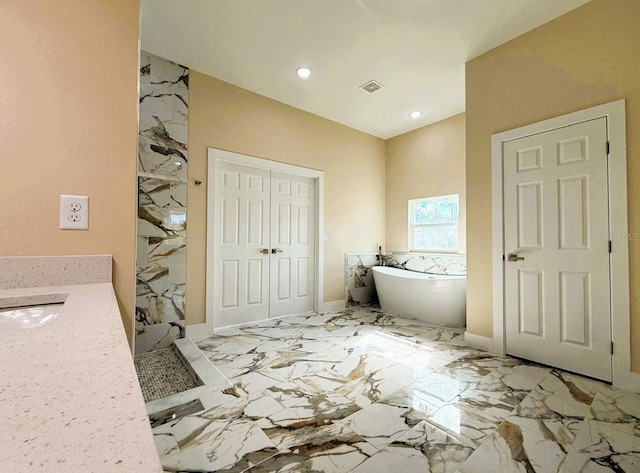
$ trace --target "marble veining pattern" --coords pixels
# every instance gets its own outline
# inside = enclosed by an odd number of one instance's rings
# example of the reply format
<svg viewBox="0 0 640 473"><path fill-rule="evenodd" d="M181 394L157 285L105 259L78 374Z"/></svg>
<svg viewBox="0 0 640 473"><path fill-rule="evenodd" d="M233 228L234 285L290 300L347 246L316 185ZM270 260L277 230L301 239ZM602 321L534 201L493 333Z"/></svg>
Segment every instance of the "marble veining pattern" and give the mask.
<svg viewBox="0 0 640 473"><path fill-rule="evenodd" d="M390 255L384 257L385 265L407 270L421 272L436 274L457 275L466 275L466 255L456 254L423 254L394 252Z"/></svg>
<svg viewBox="0 0 640 473"><path fill-rule="evenodd" d="M380 264L380 258L375 253L347 253L345 256L345 279L346 283L345 292L345 298L347 307L352 306L374 304L378 303L377 295L374 284L372 267Z"/></svg>
<svg viewBox="0 0 640 473"><path fill-rule="evenodd" d="M345 253L345 299L347 307L371 305L378 305L378 298L371 268L378 265L394 267L411 271L439 274L454 275L466 275L466 255L450 254L421 254L393 252L379 255L375 253Z"/></svg>
<svg viewBox="0 0 640 473"><path fill-rule="evenodd" d="M499 358L464 345L462 330L428 326L423 322L390 316L371 306L318 315L300 315L224 330L196 344L232 385L200 397L204 409L153 429L165 472L322 472L349 473L406 472L471 473L522 472L527 473L640 472L640 396L597 381L514 358Z"/></svg>
<svg viewBox="0 0 640 473"><path fill-rule="evenodd" d="M186 240L187 172L188 79L189 75L188 69L161 58L142 52L141 57L140 88L140 121L138 167L137 281L136 302L136 354L169 347L175 339L184 337Z"/></svg>

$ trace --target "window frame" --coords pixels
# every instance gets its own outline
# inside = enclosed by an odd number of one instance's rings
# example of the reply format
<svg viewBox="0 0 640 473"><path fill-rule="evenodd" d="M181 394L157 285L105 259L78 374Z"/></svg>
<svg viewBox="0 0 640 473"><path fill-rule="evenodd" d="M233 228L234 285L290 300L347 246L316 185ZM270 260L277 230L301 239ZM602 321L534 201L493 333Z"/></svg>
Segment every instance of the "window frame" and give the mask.
<svg viewBox="0 0 640 473"><path fill-rule="evenodd" d="M427 197L423 197L414 199L409 199L408 204L408 244L410 252L421 253L434 253L455 254L459 254L459 235L460 213L460 197L458 193L453 194L439 195ZM456 233L456 249L428 248L416 248L414 238L414 227L423 227L443 225L443 223L414 224L414 220L413 209L414 203L427 200L432 200L446 198L450 198L455 197L458 202L458 218L455 223Z"/></svg>

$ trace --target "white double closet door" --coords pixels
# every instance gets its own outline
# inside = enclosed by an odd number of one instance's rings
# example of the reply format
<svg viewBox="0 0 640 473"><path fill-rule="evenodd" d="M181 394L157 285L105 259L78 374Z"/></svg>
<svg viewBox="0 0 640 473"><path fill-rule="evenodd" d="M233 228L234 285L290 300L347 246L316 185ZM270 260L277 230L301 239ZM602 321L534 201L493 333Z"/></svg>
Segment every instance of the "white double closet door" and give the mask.
<svg viewBox="0 0 640 473"><path fill-rule="evenodd" d="M214 324L216 328L313 310L315 279L315 180L308 178L268 170L221 162L216 177L216 186L220 191L217 200L215 247L216 255L216 271Z"/></svg>

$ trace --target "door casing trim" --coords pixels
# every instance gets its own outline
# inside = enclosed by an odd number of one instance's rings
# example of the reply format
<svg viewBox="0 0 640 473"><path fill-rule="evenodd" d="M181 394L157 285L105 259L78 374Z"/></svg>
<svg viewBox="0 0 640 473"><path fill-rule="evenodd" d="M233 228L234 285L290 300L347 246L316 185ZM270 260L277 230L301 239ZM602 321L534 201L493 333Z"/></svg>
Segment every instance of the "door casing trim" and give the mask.
<svg viewBox="0 0 640 473"><path fill-rule="evenodd" d="M207 236L206 253L207 257L206 270L206 323L209 333L214 333L214 298L217 281L215 275L216 250L213 238L217 216L217 202L220 197L220 190L215 188L217 169L217 164L225 162L294 175L314 179L316 184L315 189L316 208L315 253L315 264L314 311L318 312L323 303L323 289L324 273L323 269L324 253L324 242L322 237L324 230L324 172L317 170L279 162L214 148L208 148L207 193Z"/></svg>
<svg viewBox="0 0 640 473"><path fill-rule="evenodd" d="M603 117L607 118L607 133L610 144L608 176L609 194L610 235L613 242L611 257L611 297L612 339L615 347L612 374L613 384L626 389L638 390L640 386L640 374L631 372L630 332L628 231L627 208L627 175L625 99L619 100L492 135L492 246L493 318L493 353L502 356L506 354L504 274L503 189L503 144L509 141L571 125Z"/></svg>

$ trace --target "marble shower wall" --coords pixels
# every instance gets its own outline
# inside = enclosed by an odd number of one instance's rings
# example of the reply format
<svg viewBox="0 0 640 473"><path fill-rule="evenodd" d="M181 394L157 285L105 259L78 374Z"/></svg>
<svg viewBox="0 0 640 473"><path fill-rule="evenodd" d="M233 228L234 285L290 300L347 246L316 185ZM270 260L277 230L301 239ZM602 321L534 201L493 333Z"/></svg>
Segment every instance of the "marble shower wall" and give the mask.
<svg viewBox="0 0 640 473"><path fill-rule="evenodd" d="M345 258L345 277L346 281L345 298L347 307L360 305L377 304L378 299L371 269L374 266L383 265L413 271L437 274L458 275L466 275L466 255L452 254L423 254L394 252L382 254L382 264L376 253L346 253Z"/></svg>
<svg viewBox="0 0 640 473"><path fill-rule="evenodd" d="M184 337L185 297L187 160L188 69L161 58L142 52L140 78L140 120L138 166L137 282L135 354L171 346L175 339Z"/></svg>

